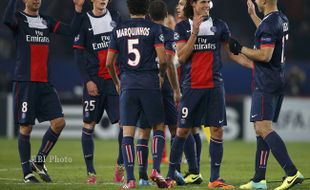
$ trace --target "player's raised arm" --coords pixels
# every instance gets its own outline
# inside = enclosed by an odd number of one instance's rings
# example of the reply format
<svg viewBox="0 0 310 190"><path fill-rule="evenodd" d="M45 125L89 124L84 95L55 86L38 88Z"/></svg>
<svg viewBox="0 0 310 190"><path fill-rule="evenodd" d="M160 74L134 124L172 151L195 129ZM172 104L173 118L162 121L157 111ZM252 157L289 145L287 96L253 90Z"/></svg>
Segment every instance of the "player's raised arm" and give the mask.
<svg viewBox="0 0 310 190"><path fill-rule="evenodd" d="M50 24L50 32L52 32L58 34L70 36L75 35L78 33L82 19L82 8L85 0L73 0L73 2L75 6L75 11L74 16L70 24L66 24L60 21L56 21L52 20Z"/></svg>
<svg viewBox="0 0 310 190"><path fill-rule="evenodd" d="M257 28L260 25L261 21L262 20L258 17L256 13L255 6L252 0L247 0L248 12L249 15L256 26Z"/></svg>
<svg viewBox="0 0 310 190"><path fill-rule="evenodd" d="M17 0L10 0L5 10L3 19L3 23L9 27L10 29L14 30L17 26L17 18L16 20L15 15L17 7Z"/></svg>
<svg viewBox="0 0 310 190"><path fill-rule="evenodd" d="M176 38L177 44L177 52L179 60L179 63L182 64L186 62L186 61L191 55L199 32L199 28L203 20L203 16L201 15L197 16L196 15L193 19L193 26L190 37L187 41L183 40L182 40L181 36L177 36L179 35L183 35L181 33L187 32L185 31L180 32L182 31L179 30L185 29L178 27L180 25L178 24L176 28L176 32L177 40ZM179 37L180 39L177 38Z"/></svg>

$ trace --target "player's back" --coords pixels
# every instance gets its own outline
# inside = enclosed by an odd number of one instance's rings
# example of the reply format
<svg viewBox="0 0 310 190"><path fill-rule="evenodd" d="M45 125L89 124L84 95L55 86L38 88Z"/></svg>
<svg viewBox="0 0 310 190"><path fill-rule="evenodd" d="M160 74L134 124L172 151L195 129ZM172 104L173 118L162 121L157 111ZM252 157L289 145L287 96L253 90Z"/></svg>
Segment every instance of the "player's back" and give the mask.
<svg viewBox="0 0 310 190"><path fill-rule="evenodd" d="M289 23L287 18L282 12L276 11L278 12L273 12L265 16L261 24L258 28L255 34L255 44L256 48L268 47L274 47L274 51L271 59L268 63L256 61L255 66L254 78L256 90L260 90L266 92L272 93L277 92L283 92L285 85L285 48L288 38Z"/></svg>
<svg viewBox="0 0 310 190"><path fill-rule="evenodd" d="M142 18L133 18L126 21L119 26L114 29L110 45L110 49L115 50L118 54L118 65L120 70L120 74L121 84L122 89L158 89L159 87L158 68L156 60L156 53L155 46L160 45L162 46L164 39L160 25L153 23Z"/></svg>

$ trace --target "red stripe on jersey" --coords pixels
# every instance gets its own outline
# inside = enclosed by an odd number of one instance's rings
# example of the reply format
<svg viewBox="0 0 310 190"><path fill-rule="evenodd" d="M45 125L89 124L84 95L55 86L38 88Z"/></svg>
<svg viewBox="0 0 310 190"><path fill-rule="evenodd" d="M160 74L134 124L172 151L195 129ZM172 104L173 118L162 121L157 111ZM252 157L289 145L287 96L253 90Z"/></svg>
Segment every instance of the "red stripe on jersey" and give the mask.
<svg viewBox="0 0 310 190"><path fill-rule="evenodd" d="M161 43L159 44L154 44L155 47L160 47L165 45Z"/></svg>
<svg viewBox="0 0 310 190"><path fill-rule="evenodd" d="M191 74L190 72L191 78L191 88L212 88L214 87L213 74L213 70L212 72L214 60L214 56L213 52L209 51L205 51L203 52L197 52L193 53L191 67Z"/></svg>
<svg viewBox="0 0 310 190"><path fill-rule="evenodd" d="M266 47L273 47L274 49L275 45L276 44L263 44L259 47L261 48Z"/></svg>
<svg viewBox="0 0 310 190"><path fill-rule="evenodd" d="M40 44L32 44L30 45L31 57L31 63L30 61L31 67L31 75L30 73L31 81L44 82L48 82L48 71L47 73L48 55L49 49L48 45Z"/></svg>
<svg viewBox="0 0 310 190"><path fill-rule="evenodd" d="M102 51L98 51L97 55L98 53L99 65L98 76L101 77L106 80L106 79L110 79L111 77L111 75L110 75L108 70L106 66L106 60L108 51L106 50L100 50ZM116 73L119 74L119 71L117 65L116 67L116 62L114 62L116 69Z"/></svg>
<svg viewBox="0 0 310 190"><path fill-rule="evenodd" d="M171 50L165 50L166 54L176 55L175 54L175 52Z"/></svg>
<svg viewBox="0 0 310 190"><path fill-rule="evenodd" d="M73 45L73 48L80 49L85 49L85 47L83 46L77 45Z"/></svg>
<svg viewBox="0 0 310 190"><path fill-rule="evenodd" d="M176 43L186 43L188 41L186 40L178 40L180 41L176 41Z"/></svg>
<svg viewBox="0 0 310 190"><path fill-rule="evenodd" d="M61 21L58 21L55 26L53 30L53 32L54 34L57 30L59 26L60 22Z"/></svg>
<svg viewBox="0 0 310 190"><path fill-rule="evenodd" d="M109 47L108 51L111 52L118 53L119 51L114 49L110 49Z"/></svg>

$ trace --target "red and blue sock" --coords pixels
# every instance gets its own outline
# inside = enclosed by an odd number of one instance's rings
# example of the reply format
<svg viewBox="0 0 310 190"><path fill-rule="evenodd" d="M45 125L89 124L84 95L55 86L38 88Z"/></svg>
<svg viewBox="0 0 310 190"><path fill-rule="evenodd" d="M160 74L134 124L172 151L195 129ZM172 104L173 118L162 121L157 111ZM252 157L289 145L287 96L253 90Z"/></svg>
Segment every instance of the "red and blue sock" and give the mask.
<svg viewBox="0 0 310 190"><path fill-rule="evenodd" d="M135 157L134 142L134 138L129 136L125 136L127 137L123 137L122 144L122 153L125 167L127 176L127 182L130 180L135 180L134 173L134 165Z"/></svg>
<svg viewBox="0 0 310 190"><path fill-rule="evenodd" d="M255 174L252 180L255 182L258 182L262 180L265 180L266 171L267 163L270 151L270 149L268 145L261 136L257 136L257 146L256 150L255 169Z"/></svg>
<svg viewBox="0 0 310 190"><path fill-rule="evenodd" d="M45 160L49 153L52 149L56 143L60 134L60 133L58 134L54 132L53 131L51 127L50 126L46 132L43 137L41 146L37 155L35 159L35 162L38 164L44 164Z"/></svg>
<svg viewBox="0 0 310 190"><path fill-rule="evenodd" d="M165 135L163 131L158 130L153 132L153 142L152 146L153 164L153 169L156 169L160 174L160 164L162 159L163 149L164 151L165 139Z"/></svg>
<svg viewBox="0 0 310 190"><path fill-rule="evenodd" d="M148 139L138 139L136 147L136 152L138 160L139 174L140 179L148 180L147 170L148 164Z"/></svg>

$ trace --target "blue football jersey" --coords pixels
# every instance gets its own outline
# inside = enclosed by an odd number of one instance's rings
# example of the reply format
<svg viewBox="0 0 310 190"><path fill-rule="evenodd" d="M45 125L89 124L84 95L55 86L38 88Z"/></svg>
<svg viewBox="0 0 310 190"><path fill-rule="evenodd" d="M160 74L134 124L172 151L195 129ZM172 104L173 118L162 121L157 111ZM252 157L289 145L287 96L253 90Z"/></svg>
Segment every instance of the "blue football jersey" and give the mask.
<svg viewBox="0 0 310 190"><path fill-rule="evenodd" d="M187 87L195 89L212 88L223 85L223 80L221 72L222 63L221 58L221 44L228 41L230 34L230 32L226 23L219 19L214 19L210 17L207 20L203 21L200 27L198 35L194 47L192 54L188 59L182 66L182 79L182 88ZM181 22L176 25L175 33L175 37L176 43L187 42L190 37L192 28L193 21L190 18Z"/></svg>
<svg viewBox="0 0 310 190"><path fill-rule="evenodd" d="M85 62L83 62L83 69L85 69L87 73L90 77L95 77L97 76L104 79L110 79L111 77L106 67L106 59L109 46L111 33L114 28L122 21L118 12L112 11L107 10L106 14L101 16L97 16L93 15L92 10L84 14L79 34L75 38L75 40L73 48L86 50L84 52Z"/></svg>
<svg viewBox="0 0 310 190"><path fill-rule="evenodd" d="M141 18L133 18L126 21L120 25L115 28L112 33L109 49L109 51L113 51L118 53L118 67L120 71L121 89L159 89L159 79L158 75L159 71L156 60L157 55L156 54L155 46L163 46L164 41L164 37L162 31L161 26L145 19Z"/></svg>
<svg viewBox="0 0 310 190"><path fill-rule="evenodd" d="M13 81L49 82L50 73L49 57L50 47L50 33L62 34L63 35L74 36L74 31L79 27L81 20L82 16L80 13L76 13L71 26L65 24L50 17L39 14L40 15L34 16L28 15L24 12L16 10L16 0L10 0L5 12L4 17L4 22L13 32L16 45L16 66Z"/></svg>
<svg viewBox="0 0 310 190"><path fill-rule="evenodd" d="M284 71L285 63L285 47L288 39L289 23L287 17L281 12L277 11L269 14L264 17L255 34L255 48L259 49L266 46L274 47L274 51L271 60L267 63L265 62L255 61L254 76L253 85L254 89L264 92L273 93L283 93L285 86L285 69Z"/></svg>

